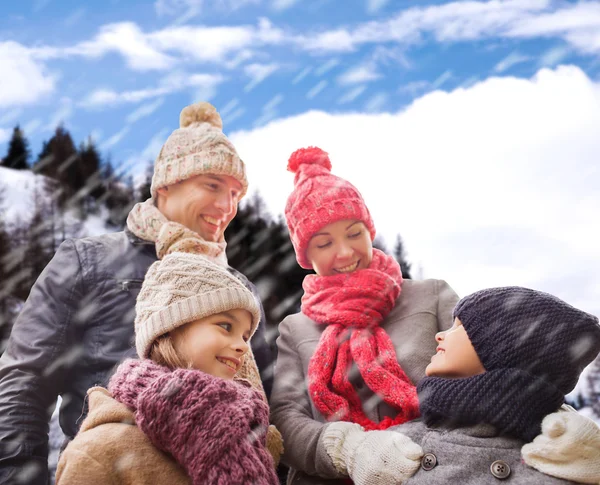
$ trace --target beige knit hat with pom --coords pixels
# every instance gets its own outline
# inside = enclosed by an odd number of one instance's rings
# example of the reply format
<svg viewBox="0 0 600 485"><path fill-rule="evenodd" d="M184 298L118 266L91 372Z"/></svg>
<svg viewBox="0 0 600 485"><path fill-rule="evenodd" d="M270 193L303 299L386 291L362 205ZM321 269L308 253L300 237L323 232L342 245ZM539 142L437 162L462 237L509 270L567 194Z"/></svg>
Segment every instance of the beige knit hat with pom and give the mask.
<svg viewBox="0 0 600 485"><path fill-rule="evenodd" d="M255 331L261 318L261 311L258 301L250 290L222 264L205 251L205 242L192 231L177 223L171 221L160 230L159 240L165 248L163 258L151 265L146 275L136 302L135 330L137 353L142 358L148 358L152 344L159 337L187 323L222 312L237 309L246 309L252 316L251 334Z"/></svg>
<svg viewBox="0 0 600 485"><path fill-rule="evenodd" d="M241 198L246 193L248 185L244 163L239 157L234 147L222 131L222 120L214 106L206 102L201 102L185 107L180 113L180 127L171 134L163 146L155 162L151 188L151 197L156 198L157 189L177 183L200 174L226 175L231 176L240 182L242 186Z"/></svg>

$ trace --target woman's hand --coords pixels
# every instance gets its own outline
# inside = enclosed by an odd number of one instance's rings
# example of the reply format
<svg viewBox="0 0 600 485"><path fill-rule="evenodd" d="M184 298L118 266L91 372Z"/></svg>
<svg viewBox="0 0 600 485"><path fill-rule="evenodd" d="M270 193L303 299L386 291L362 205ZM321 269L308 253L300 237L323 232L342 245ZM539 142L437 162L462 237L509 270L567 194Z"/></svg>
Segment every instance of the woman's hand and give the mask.
<svg viewBox="0 0 600 485"><path fill-rule="evenodd" d="M360 425L344 422L336 422L328 425L323 436L323 444L334 465L340 472L349 475L355 485L379 484L384 485L398 485L409 479L419 468L423 454L422 448L406 436L398 432L390 431L365 431Z"/></svg>
<svg viewBox="0 0 600 485"><path fill-rule="evenodd" d="M563 406L560 411L546 416L542 423L542 433L531 442L522 447L522 456L526 464L545 474L581 483L600 484L600 427L593 421L580 414L568 406Z"/></svg>

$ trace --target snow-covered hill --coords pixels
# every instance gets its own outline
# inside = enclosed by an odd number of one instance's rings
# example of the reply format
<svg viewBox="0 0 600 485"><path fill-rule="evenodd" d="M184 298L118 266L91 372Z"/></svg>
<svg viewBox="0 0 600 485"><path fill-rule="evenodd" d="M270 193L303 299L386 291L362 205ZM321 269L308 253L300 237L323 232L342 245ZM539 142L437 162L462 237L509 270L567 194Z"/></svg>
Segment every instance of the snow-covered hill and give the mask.
<svg viewBox="0 0 600 485"><path fill-rule="evenodd" d="M29 222L34 214L36 196L46 204L50 204L50 197L45 189L47 177L35 174L28 170L14 170L0 166L0 215L6 223ZM73 237L82 237L102 234L114 230L105 224L106 211L100 210L98 215L89 215L78 227L77 234L69 234ZM66 225L74 225L79 219L72 213L66 213L64 217Z"/></svg>

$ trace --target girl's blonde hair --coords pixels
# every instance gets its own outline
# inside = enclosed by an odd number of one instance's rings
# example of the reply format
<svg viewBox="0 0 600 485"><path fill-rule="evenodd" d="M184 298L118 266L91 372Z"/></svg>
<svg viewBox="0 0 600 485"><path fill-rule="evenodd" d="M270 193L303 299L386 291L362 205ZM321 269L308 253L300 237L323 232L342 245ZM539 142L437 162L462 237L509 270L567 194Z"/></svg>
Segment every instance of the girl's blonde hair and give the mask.
<svg viewBox="0 0 600 485"><path fill-rule="evenodd" d="M173 370L179 368L189 369L192 368L192 362L179 355L174 348L171 335L168 333L157 338L151 346L149 355L151 360L157 364L165 366Z"/></svg>

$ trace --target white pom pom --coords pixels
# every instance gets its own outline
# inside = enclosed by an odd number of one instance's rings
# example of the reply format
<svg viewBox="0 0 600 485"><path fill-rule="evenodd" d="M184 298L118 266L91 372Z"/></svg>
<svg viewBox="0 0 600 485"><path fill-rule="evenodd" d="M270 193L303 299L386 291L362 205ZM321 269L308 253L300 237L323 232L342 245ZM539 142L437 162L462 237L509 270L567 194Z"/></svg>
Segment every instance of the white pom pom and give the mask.
<svg viewBox="0 0 600 485"><path fill-rule="evenodd" d="M222 119L214 106L207 102L200 102L186 107L181 111L180 118L180 128L184 128L196 123L207 122L219 129L222 129Z"/></svg>

